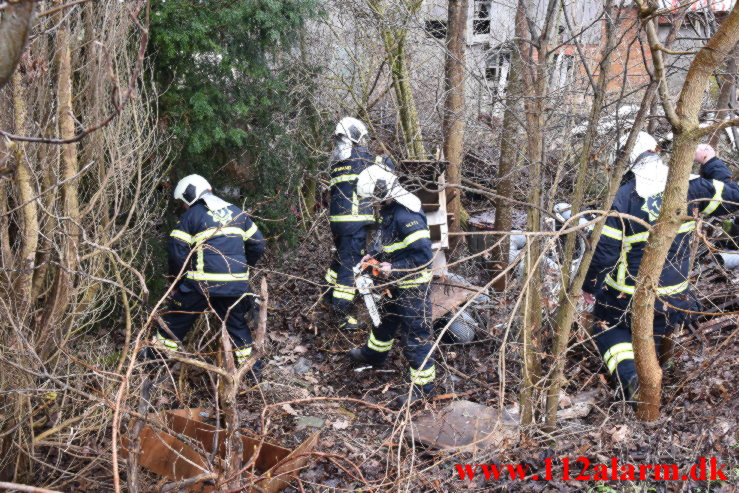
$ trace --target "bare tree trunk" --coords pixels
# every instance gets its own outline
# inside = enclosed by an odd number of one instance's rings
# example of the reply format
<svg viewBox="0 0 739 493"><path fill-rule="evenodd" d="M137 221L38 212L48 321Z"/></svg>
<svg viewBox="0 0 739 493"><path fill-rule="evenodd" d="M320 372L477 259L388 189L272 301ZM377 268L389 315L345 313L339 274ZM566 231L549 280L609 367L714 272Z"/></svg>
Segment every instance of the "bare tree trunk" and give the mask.
<svg viewBox="0 0 739 493"><path fill-rule="evenodd" d="M448 162L447 175L447 183L452 186L450 190L451 196L448 200L448 211L451 215L449 226L450 232L459 232L461 228L462 212L461 191L458 187L461 183L461 166L464 155L465 109L465 58L468 0L448 0L448 25L447 32L445 70L445 84L446 88L445 111L443 120L444 152L445 157ZM455 249L462 237L454 236L450 241L451 250Z"/></svg>
<svg viewBox="0 0 739 493"><path fill-rule="evenodd" d="M527 155L529 163L529 201L533 206L529 208L527 215L527 231L536 232L541 230L540 210L542 199L542 167L544 147L544 140L543 130L545 117L544 106L548 80L547 61L548 44L554 24L557 0L550 0L540 35L530 44L525 41L529 38L527 11L527 0L519 0L516 13L516 43L521 56L523 91L528 96L523 103L526 111ZM521 335L523 360L522 377L520 394L521 414L521 426L533 425L535 408L535 386L539 382L540 370L542 310L541 290L542 282L540 266L536 265L541 253L541 249L538 238L530 236L528 242L528 253L526 259L526 284L524 288L523 326ZM534 61L532 45L537 48L538 60Z"/></svg>
<svg viewBox="0 0 739 493"><path fill-rule="evenodd" d="M735 101L736 87L735 78L737 74L737 57L739 57L739 48L735 47L729 56L726 65L726 73L720 77L721 81L721 87L716 106L715 120L723 120L729 118L733 115L735 109L730 106L733 98ZM708 144L717 149L723 130L719 130L712 133Z"/></svg>
<svg viewBox="0 0 739 493"><path fill-rule="evenodd" d="M78 171L77 144L61 144L61 175L62 209L64 238L61 242L61 264L57 269L52 290L49 297L50 302L46 307L39 330L41 344L40 353L43 360L56 349L53 344L46 343L48 339L64 333L65 326L60 323L73 296L74 272L78 266L80 227L80 211L78 193L78 180L74 178ZM62 139L71 139L75 134L75 120L73 110L73 73L71 59L71 39L69 21L59 14L60 24L56 38L57 87L58 120Z"/></svg>
<svg viewBox="0 0 739 493"><path fill-rule="evenodd" d="M32 288L33 271L38 243L39 227L37 213L37 205L34 199L36 192L33 186L33 180L29 157L25 155L26 145L19 142L14 145L16 164L16 181L20 203L25 205L21 208L22 224L21 245L18 266L20 270L15 286L18 300L25 306L29 306L34 302L31 298ZM27 94L20 72L16 71L12 78L15 125L16 133L22 134L26 131L27 111Z"/></svg>
<svg viewBox="0 0 739 493"><path fill-rule="evenodd" d="M20 0L7 3L0 24L0 89L9 81L22 54L29 35L33 20L33 13L35 0Z"/></svg>
<svg viewBox="0 0 739 493"><path fill-rule="evenodd" d="M0 180L0 268L7 269L12 263L12 251L10 246L9 229L9 216L7 215L8 205L8 188L5 180ZM0 142L0 146L4 146L4 142ZM3 273L4 277L7 274Z"/></svg>
<svg viewBox="0 0 739 493"><path fill-rule="evenodd" d="M369 4L380 24L380 31L387 56L394 87L403 134L408 153L409 159L425 159L427 156L424 145L416 105L411 86L405 45L407 40L407 25L408 19L418 13L423 3L422 0L404 0L399 4L403 12L397 13L398 6L390 4L393 11L389 12L382 0L370 0Z"/></svg>
<svg viewBox="0 0 739 493"><path fill-rule="evenodd" d="M666 80L665 67L655 24L650 17L651 9L645 1L638 0L640 13L646 28L661 100L666 116L672 127L675 136L672 156L660 214L649 236L636 280L636 289L632 301L632 334L636 365L640 388L637 418L646 421L655 421L660 414L662 371L657 357L653 335L654 306L659 279L670 247L686 214L686 199L695 148L701 137L713 131L715 127L702 129L698 128L698 114L711 74L734 48L739 40L739 9L736 5L720 26L717 32L695 56L688 70L677 104L673 106Z"/></svg>
<svg viewBox="0 0 739 493"><path fill-rule="evenodd" d="M512 49L509 74L500 142L500 156L497 176L496 191L499 196L495 200L495 216L494 231L512 231L512 206L508 199L513 197L514 188L513 175L519 151L519 123L518 116L521 93L521 60L519 51ZM500 246L493 251L493 266L492 277L496 276L505 269L509 262L510 240L508 234L501 237L494 237L494 241L501 241ZM507 277L503 276L493 287L501 292L506 286Z"/></svg>

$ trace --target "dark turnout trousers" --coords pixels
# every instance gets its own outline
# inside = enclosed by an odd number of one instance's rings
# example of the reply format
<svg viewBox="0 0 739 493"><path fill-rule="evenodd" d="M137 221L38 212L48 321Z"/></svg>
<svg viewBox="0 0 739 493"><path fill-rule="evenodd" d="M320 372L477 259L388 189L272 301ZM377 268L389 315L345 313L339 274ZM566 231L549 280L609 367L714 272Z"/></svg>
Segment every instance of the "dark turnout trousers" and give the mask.
<svg viewBox="0 0 739 493"><path fill-rule="evenodd" d="M392 298L385 303L382 308L382 321L379 327L372 328L367 342L362 350L365 356L376 365L384 362L393 345L396 335L401 335L405 340L404 353L410 365L410 379L412 383L420 387L426 392L430 392L433 387L436 374L434 360L430 358L422 364L431 351L433 343L431 319L430 285L426 283L421 285L407 288L394 287L391 291Z"/></svg>
<svg viewBox="0 0 739 493"><path fill-rule="evenodd" d="M171 298L167 312L161 317L177 340L172 340L167 334L157 333L157 340L167 348L179 351L179 342L183 340L199 316L211 308L213 309L221 321L225 320L226 328L232 340L235 350L235 356L240 365L251 353L252 337L246 319L246 305L249 301L245 298L241 299L237 297L220 297L212 296L208 298L199 292L195 291L184 292L177 290Z"/></svg>

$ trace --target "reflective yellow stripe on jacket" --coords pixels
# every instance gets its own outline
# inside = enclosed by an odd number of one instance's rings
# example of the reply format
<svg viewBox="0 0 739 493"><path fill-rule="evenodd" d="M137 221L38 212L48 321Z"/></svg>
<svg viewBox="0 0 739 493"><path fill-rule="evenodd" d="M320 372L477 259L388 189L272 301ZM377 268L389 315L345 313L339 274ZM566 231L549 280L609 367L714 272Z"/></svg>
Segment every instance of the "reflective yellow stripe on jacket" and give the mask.
<svg viewBox="0 0 739 493"><path fill-rule="evenodd" d="M194 242L193 237L189 234L183 231L175 229L170 234L171 237L178 239L188 244L192 244Z"/></svg>
<svg viewBox="0 0 739 493"><path fill-rule="evenodd" d="M725 183L719 180L714 179L713 182L716 191L713 197L706 208L704 208L701 212L705 214L710 214L714 212L722 202L722 194L724 189Z"/></svg>
<svg viewBox="0 0 739 493"><path fill-rule="evenodd" d="M607 285L627 294L634 295L636 287L626 283L627 269L627 260L628 252L631 251L633 244L647 241L650 233L646 231L632 235L623 237L623 244L619 261L617 265L616 280L609 274L606 276L605 281ZM658 287L656 291L658 295L670 295L677 294L688 288L689 284L687 280L677 285ZM678 234L688 233L696 229L696 221L692 220L682 224L678 230Z"/></svg>
<svg viewBox="0 0 739 493"><path fill-rule="evenodd" d="M383 252L393 252L407 247L414 242L420 239L426 238L430 239L430 232L427 228L426 230L419 230L412 233L405 237L402 241L391 244L383 247Z"/></svg>
<svg viewBox="0 0 739 493"><path fill-rule="evenodd" d="M374 215L334 215L329 218L330 222L345 222L374 221Z"/></svg>
<svg viewBox="0 0 739 493"><path fill-rule="evenodd" d="M403 279L397 283L398 288L410 288L417 287L423 284L427 283L431 281L433 277L431 270L425 268L417 277L409 279Z"/></svg>
<svg viewBox="0 0 739 493"><path fill-rule="evenodd" d="M248 280L250 275L249 270L245 273L238 273L234 274L226 273L207 273L200 270L196 271L188 271L186 275L188 279L200 281L228 282L231 281L244 281Z"/></svg>
<svg viewBox="0 0 739 493"><path fill-rule="evenodd" d="M352 181L357 179L359 175L357 174L346 174L344 175L340 175L335 177L330 180L330 185L332 186L342 182Z"/></svg>
<svg viewBox="0 0 739 493"><path fill-rule="evenodd" d="M247 231L237 227L220 227L207 229L194 235L191 235L183 231L175 229L170 234L170 236L191 245L197 243L219 236L241 236L245 241L252 237L256 233L258 229L254 222Z"/></svg>

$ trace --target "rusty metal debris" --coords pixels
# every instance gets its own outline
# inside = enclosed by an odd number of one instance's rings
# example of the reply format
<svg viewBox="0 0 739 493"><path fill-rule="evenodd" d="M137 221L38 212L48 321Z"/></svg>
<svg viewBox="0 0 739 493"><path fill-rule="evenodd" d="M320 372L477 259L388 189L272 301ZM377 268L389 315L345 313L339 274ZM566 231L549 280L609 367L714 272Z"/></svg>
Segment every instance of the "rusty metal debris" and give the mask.
<svg viewBox="0 0 739 493"><path fill-rule="evenodd" d="M145 424L139 435L139 454L138 461L141 466L172 481L185 481L216 469L225 455L225 432L202 421L207 414L204 409L180 409L149 415L150 421L156 425ZM250 488L243 490L275 493L285 488L300 470L307 464L309 457L306 453L311 451L317 442L318 433L314 434L294 450L282 447L262 440L256 437L244 436L251 434L246 430L242 430L243 454L244 465L248 463L257 452L257 457L253 460L256 471L260 476L255 477ZM202 481L185 487L189 492L210 493L216 490L212 483ZM217 443L215 466L210 466L205 455L211 452ZM129 453L127 440L123 442L123 457Z"/></svg>

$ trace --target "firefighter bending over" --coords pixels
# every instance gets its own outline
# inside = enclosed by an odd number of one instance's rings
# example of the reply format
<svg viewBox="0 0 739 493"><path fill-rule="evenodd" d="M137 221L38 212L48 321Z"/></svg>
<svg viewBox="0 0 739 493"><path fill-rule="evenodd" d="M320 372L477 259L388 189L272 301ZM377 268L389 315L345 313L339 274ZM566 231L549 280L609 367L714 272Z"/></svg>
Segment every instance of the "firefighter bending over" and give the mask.
<svg viewBox="0 0 739 493"><path fill-rule="evenodd" d="M630 305L635 289L634 284L649 234L647 228L638 222L624 217L608 216L583 287L586 302L596 302L593 313L595 337L606 366L627 401L637 401L638 383L632 343ZM648 133L640 132L629 159L631 166L614 200L612 210L639 218L653 226L660 212L669 169L656 152L657 142ZM671 245L657 288L653 331L658 355L664 347L663 339L688 318L685 310L690 310L694 303L689 283L690 238L696 226L696 220L687 220L680 226L679 233ZM687 197L688 205L687 215L692 216L696 210L704 214L723 215L739 208L739 186L731 181L731 175L724 162L717 158L714 149L702 143L696 150L696 159L701 165L701 176L691 175ZM621 141L621 146L625 145L625 136Z"/></svg>
<svg viewBox="0 0 739 493"><path fill-rule="evenodd" d="M207 180L199 175L191 175L180 180L175 189L174 198L184 201L186 210L168 239L169 275L174 279L179 279L172 293L167 312L162 318L176 339L160 331L155 337L154 348L176 351L180 350L182 341L199 316L211 307L222 323L225 319L225 324L235 350L234 356L238 365L242 364L252 353L252 337L246 319L246 312L254 301L248 283L250 267L254 267L264 253L265 241L257 226L244 211L214 195ZM259 360L252 368L252 377L256 379L261 368ZM145 350L145 357L156 358L156 351L150 347Z"/></svg>

